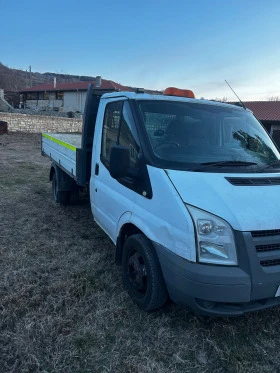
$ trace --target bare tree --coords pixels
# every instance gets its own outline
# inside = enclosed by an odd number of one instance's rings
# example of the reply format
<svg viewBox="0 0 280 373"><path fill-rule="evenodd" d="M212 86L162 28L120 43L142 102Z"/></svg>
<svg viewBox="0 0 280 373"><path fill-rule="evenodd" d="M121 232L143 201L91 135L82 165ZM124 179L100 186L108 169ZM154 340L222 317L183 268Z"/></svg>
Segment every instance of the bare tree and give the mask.
<svg viewBox="0 0 280 373"><path fill-rule="evenodd" d="M272 96L268 97L267 101L280 101L280 97L278 96Z"/></svg>
<svg viewBox="0 0 280 373"><path fill-rule="evenodd" d="M228 102L228 98L226 97L222 97L224 98L217 98L211 100L213 101L224 102Z"/></svg>

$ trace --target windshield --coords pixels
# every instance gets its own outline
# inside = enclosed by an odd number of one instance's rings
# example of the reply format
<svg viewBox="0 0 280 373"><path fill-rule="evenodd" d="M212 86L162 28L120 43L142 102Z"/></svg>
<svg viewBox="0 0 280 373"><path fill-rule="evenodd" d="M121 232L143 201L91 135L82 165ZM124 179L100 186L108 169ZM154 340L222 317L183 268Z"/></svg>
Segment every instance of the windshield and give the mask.
<svg viewBox="0 0 280 373"><path fill-rule="evenodd" d="M213 172L218 170L233 172L256 172L270 168L280 168L280 156L277 149L264 129L252 114L242 108L231 105L215 105L203 103L196 103L169 101L164 100L152 101L139 100L138 104L154 155L164 168L189 169L188 170Z"/></svg>

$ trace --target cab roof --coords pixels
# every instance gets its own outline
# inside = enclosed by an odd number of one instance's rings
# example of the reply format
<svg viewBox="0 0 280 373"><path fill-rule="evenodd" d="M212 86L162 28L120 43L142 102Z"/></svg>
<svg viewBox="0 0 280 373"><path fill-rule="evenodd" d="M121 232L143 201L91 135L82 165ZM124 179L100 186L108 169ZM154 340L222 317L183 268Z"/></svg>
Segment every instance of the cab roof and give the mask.
<svg viewBox="0 0 280 373"><path fill-rule="evenodd" d="M178 96L161 95L157 95L145 93L141 93L124 91L119 91L121 92L114 92L106 93L102 95L102 99L115 99L120 97L129 99L138 100L155 100L166 101L185 102L200 103L216 106L230 107L228 106L230 105L237 109L244 110L244 109L245 108L234 105L228 104L230 103L225 103L214 101L202 99L189 98Z"/></svg>

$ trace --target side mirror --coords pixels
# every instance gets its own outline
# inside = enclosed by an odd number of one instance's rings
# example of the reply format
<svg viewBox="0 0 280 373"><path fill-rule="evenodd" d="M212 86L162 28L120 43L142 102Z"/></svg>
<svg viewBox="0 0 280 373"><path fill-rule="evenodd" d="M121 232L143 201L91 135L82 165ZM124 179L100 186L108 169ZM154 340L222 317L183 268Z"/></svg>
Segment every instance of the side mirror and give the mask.
<svg viewBox="0 0 280 373"><path fill-rule="evenodd" d="M122 146L118 146L114 145L116 146L112 146L110 154L110 163L109 167L110 175L115 179L123 177L128 176L128 171L130 163L130 157L129 148Z"/></svg>

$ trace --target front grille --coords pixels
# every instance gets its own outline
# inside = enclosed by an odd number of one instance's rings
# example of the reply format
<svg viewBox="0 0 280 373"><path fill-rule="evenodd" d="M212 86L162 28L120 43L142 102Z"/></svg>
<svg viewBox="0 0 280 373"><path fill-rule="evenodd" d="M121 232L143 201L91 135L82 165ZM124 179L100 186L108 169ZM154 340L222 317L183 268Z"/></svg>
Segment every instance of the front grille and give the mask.
<svg viewBox="0 0 280 373"><path fill-rule="evenodd" d="M280 265L280 259L275 259L273 260L264 260L260 261L260 264L264 267L268 267L273 266Z"/></svg>
<svg viewBox="0 0 280 373"><path fill-rule="evenodd" d="M261 267L269 267L276 266L280 265L280 229L273 229L275 230L252 231L251 234L253 241L258 257Z"/></svg>
<svg viewBox="0 0 280 373"><path fill-rule="evenodd" d="M258 252L262 252L271 251L280 250L280 244L271 244L267 245L256 245L256 251Z"/></svg>
<svg viewBox="0 0 280 373"><path fill-rule="evenodd" d="M256 231L252 231L251 233L253 238L254 237L262 237L275 236L279 235L280 237L280 229L275 229L277 230L268 230Z"/></svg>

